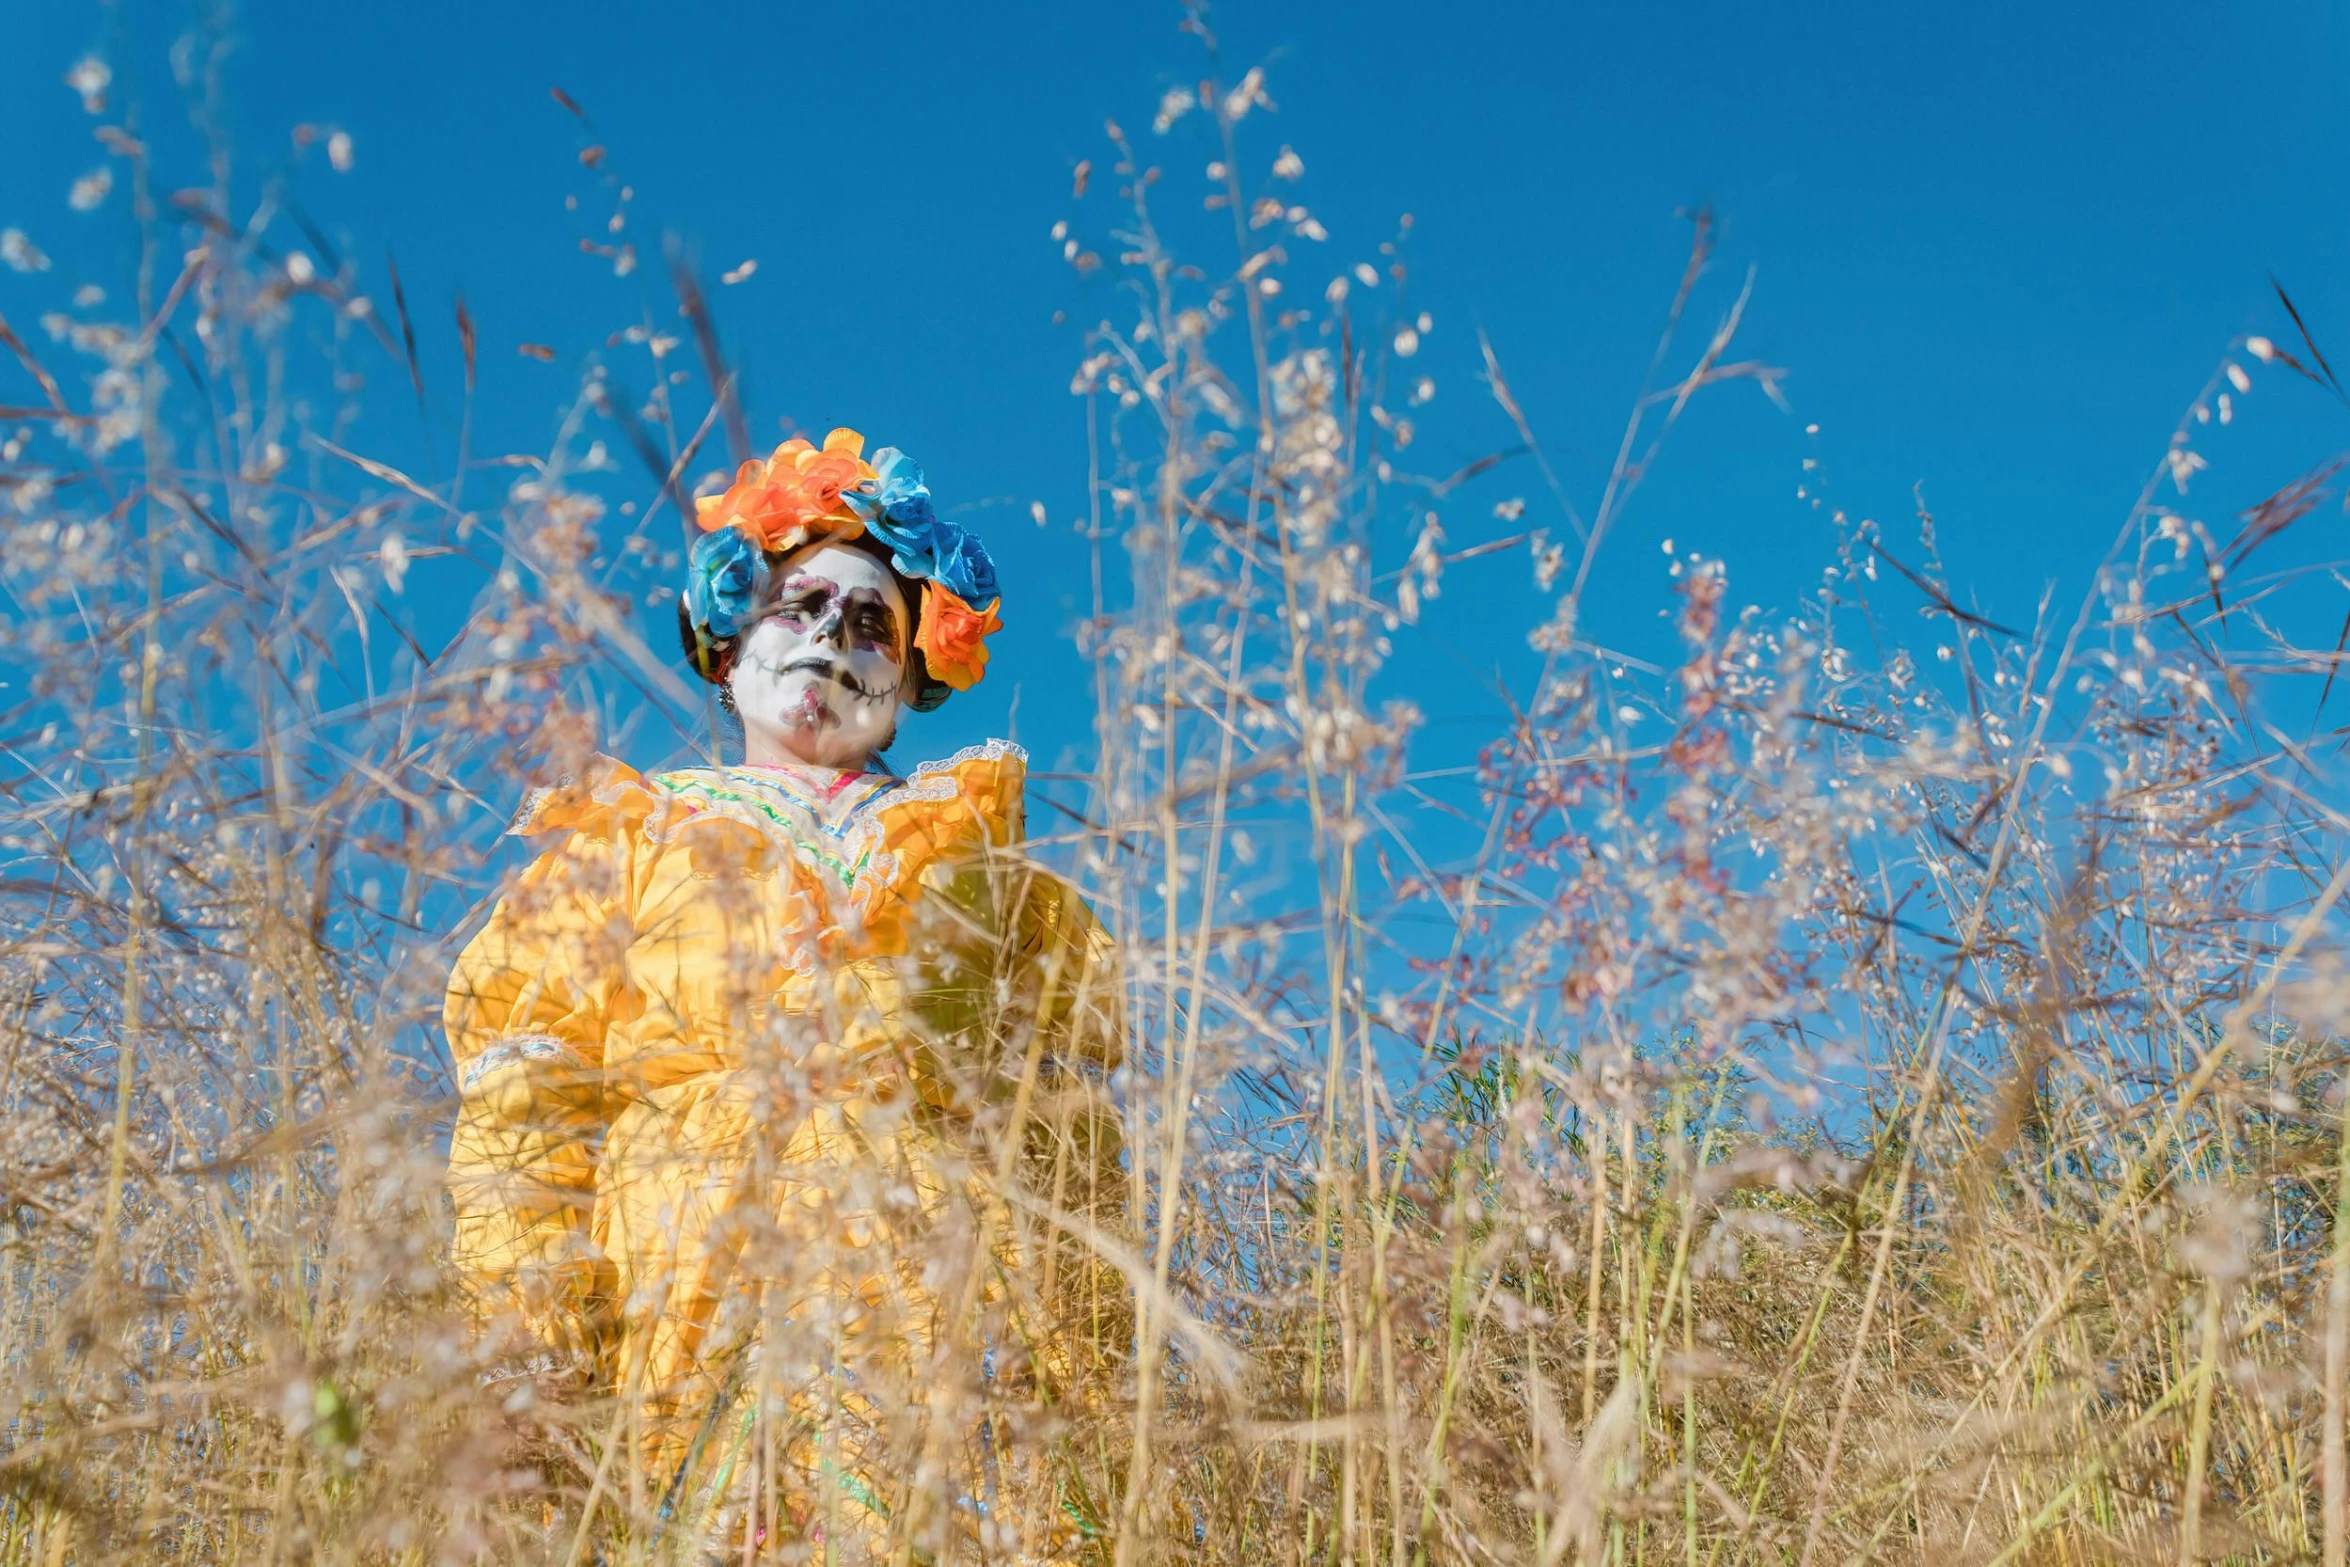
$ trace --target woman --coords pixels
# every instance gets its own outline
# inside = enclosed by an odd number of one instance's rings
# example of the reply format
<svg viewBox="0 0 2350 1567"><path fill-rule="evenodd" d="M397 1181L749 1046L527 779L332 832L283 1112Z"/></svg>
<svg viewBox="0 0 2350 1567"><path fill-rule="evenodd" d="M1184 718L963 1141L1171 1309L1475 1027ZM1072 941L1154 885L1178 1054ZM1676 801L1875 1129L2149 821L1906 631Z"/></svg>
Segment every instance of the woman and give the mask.
<svg viewBox="0 0 2350 1567"><path fill-rule="evenodd" d="M1070 1312L1106 1309L1094 1270L1063 1268L1055 1237L1085 1236L1120 1178L1099 1080L1118 1052L1107 938L1075 894L1021 860L1023 755L999 741L899 774L883 762L903 709L928 710L983 677L999 600L993 565L977 538L934 514L919 469L893 448L864 461L862 436L836 429L820 447L794 439L705 501L678 614L687 655L741 727L743 763L644 776L612 761L533 800L514 830L564 834L528 870L457 961L444 1016L463 1096L451 1161L458 1267L484 1306L617 1395L604 1494L705 1537L711 1507L747 1537L825 1542L828 1555L916 1535L943 1541L958 1497L964 1538L1062 1533L1075 1507L1059 1493L1031 1520L1002 1518L1007 1433L980 1429L983 1478L939 1484L973 1442L970 1419L921 1418L964 1364L1066 1397Z"/></svg>

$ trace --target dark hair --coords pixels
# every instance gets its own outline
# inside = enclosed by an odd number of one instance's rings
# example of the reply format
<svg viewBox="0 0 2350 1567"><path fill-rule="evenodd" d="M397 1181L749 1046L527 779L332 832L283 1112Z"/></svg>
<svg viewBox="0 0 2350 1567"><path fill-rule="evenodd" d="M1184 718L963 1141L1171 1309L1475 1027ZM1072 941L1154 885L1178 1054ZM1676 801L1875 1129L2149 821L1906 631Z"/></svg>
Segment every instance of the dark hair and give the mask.
<svg viewBox="0 0 2350 1567"><path fill-rule="evenodd" d="M913 643L922 610L924 583L897 570L888 547L866 533L854 539L839 542L880 562L897 586L907 609L907 661L911 677L911 693L907 704L921 713L936 709L954 692L952 687L930 675L924 654ZM693 622L684 593L676 601L681 648L689 666L704 680L721 688L722 705L726 700L725 688L740 637L713 639ZM769 556L771 566L779 557Z"/></svg>

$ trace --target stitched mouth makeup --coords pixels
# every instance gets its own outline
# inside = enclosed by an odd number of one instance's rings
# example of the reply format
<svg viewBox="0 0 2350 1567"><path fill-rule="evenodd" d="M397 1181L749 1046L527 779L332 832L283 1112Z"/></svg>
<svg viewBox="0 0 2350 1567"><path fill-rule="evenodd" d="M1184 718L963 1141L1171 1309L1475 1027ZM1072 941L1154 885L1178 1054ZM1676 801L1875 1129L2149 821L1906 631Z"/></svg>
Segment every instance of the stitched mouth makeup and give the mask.
<svg viewBox="0 0 2350 1567"><path fill-rule="evenodd" d="M836 659L814 655L802 655L780 664L755 658L746 660L779 681L788 676L804 673L842 687L856 700L867 702L893 701L898 694L895 685L878 688L867 683L854 668Z"/></svg>

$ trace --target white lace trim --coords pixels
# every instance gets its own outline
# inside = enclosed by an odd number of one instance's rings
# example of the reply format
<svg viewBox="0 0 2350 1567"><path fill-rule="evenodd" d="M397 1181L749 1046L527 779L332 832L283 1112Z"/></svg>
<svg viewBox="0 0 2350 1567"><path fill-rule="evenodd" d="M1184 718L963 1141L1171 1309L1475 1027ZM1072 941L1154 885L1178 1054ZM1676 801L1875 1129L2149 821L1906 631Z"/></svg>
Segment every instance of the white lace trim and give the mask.
<svg viewBox="0 0 2350 1567"><path fill-rule="evenodd" d="M572 781L567 775L558 784L533 788L527 794L504 831L503 836L528 837L534 832L534 824L541 809L556 793L559 788L569 787Z"/></svg>
<svg viewBox="0 0 2350 1567"><path fill-rule="evenodd" d="M1029 755L1023 747L1003 739L991 739L978 745L963 748L945 759L918 764L908 776L906 788L876 797L875 806L907 799L936 800L951 798L956 793L951 779L944 776L966 763L977 760L1000 761L1008 757L1016 760L1025 768Z"/></svg>
<svg viewBox="0 0 2350 1567"><path fill-rule="evenodd" d="M462 1091L471 1091L492 1072L529 1060L559 1061L575 1066L585 1066L585 1058L576 1046L555 1036L541 1033L503 1035L464 1067L460 1082Z"/></svg>
<svg viewBox="0 0 2350 1567"><path fill-rule="evenodd" d="M540 1375L566 1373L585 1366L585 1357L574 1351L546 1350L520 1358L502 1362L478 1375L476 1384L485 1388Z"/></svg>

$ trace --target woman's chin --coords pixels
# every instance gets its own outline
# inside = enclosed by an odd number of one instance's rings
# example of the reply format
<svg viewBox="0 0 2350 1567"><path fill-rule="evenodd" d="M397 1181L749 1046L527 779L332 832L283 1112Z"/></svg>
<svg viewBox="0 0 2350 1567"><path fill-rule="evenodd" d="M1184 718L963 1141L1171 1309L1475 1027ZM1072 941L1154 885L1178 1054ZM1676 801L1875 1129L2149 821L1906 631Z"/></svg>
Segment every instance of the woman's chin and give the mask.
<svg viewBox="0 0 2350 1567"><path fill-rule="evenodd" d="M820 691L813 682L800 682L783 689L758 693L758 701L745 703L737 692L738 713L742 715L751 754L786 755L805 765L841 769L861 767L890 740L889 726L872 724L859 703L829 691Z"/></svg>

